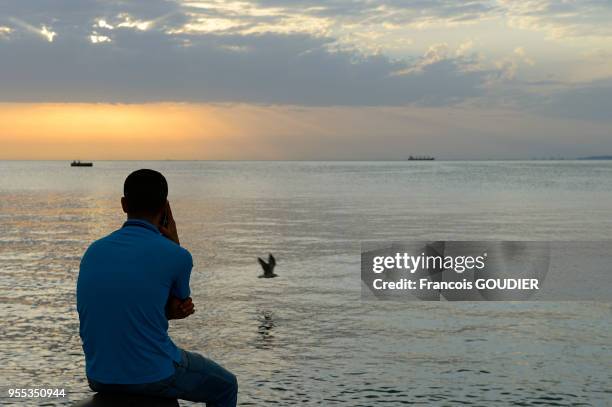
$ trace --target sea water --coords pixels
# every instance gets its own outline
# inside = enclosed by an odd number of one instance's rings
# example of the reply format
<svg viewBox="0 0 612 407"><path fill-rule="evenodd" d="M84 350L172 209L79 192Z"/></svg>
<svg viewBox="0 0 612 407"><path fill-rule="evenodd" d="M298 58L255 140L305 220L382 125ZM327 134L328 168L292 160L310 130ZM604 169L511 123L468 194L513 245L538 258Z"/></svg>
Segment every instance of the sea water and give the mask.
<svg viewBox="0 0 612 407"><path fill-rule="evenodd" d="M0 380L5 387L63 387L73 401L88 395L75 306L75 284L81 254L92 241L120 227L124 219L120 204L123 180L133 169L153 167L169 179L171 202L182 244L192 252L195 264L191 283L196 313L185 320L171 322L170 334L179 346L206 354L238 375L240 405L338 405L353 406L423 404L607 405L612 398L611 305L599 302L481 303L361 301L360 293L360 241L459 240L609 240L612 227L612 161L406 162L160 162L98 161L93 168L71 168L68 162L0 162ZM276 255L278 279L257 279L261 272L256 257ZM22 400L1 399L1 405L24 405ZM46 399L47 405L70 404L66 399Z"/></svg>

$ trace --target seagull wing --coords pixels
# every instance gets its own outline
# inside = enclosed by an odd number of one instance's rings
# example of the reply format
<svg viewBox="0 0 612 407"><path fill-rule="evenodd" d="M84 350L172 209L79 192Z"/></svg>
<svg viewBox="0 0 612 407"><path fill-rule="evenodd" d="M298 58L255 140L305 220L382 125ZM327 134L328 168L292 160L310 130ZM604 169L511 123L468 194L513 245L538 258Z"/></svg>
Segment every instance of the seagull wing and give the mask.
<svg viewBox="0 0 612 407"><path fill-rule="evenodd" d="M268 262L272 269L275 267L276 263L276 261L273 255L270 253L268 257Z"/></svg>

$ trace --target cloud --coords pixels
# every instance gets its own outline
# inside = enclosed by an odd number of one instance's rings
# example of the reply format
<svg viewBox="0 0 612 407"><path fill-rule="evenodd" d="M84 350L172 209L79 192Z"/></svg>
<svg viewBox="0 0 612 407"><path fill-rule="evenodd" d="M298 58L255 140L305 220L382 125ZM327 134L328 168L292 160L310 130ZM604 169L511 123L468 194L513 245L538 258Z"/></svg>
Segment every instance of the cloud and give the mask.
<svg viewBox="0 0 612 407"><path fill-rule="evenodd" d="M499 0L500 5L508 17L508 21L511 26L519 28L546 32L550 38L555 39L571 38L598 37L608 38L612 36L612 27L609 23L612 19L612 3L608 1L595 0L567 1L533 0L527 1Z"/></svg>
<svg viewBox="0 0 612 407"><path fill-rule="evenodd" d="M597 0L585 0L583 8L571 3L554 3L542 0L529 0L529 4L509 1L399 0L331 0L324 2L309 0L262 0L251 2L227 0L150 0L146 1L100 0L4 0L0 5L0 55L3 62L0 78L3 84L2 101L150 102L155 101L267 103L271 104L330 105L404 105L445 106L478 99L485 104L505 103L509 98L528 106L527 100L541 100L533 89L525 91L523 72L534 65L537 54L506 37L507 48L487 57L473 28L484 24L486 33L491 33L490 23L503 28L507 22L523 29L555 31L560 35L609 35L609 6ZM454 27L470 27L470 34L455 38L446 31ZM566 83L557 87L575 93L575 84ZM423 40L423 31L432 33L431 39ZM551 76L546 71L540 79L542 83ZM401 50L401 55L391 55L388 50ZM585 85L584 92L597 91ZM603 55L610 49L601 44Z"/></svg>
<svg viewBox="0 0 612 407"><path fill-rule="evenodd" d="M89 37L92 43L95 44L103 43L107 43L112 41L110 37L103 35L101 35L94 31Z"/></svg>
<svg viewBox="0 0 612 407"><path fill-rule="evenodd" d="M458 56L465 56L469 54L472 50L474 46L474 41L472 40L468 40L460 44L455 53L457 57Z"/></svg>
<svg viewBox="0 0 612 407"><path fill-rule="evenodd" d="M430 46L422 57L414 64L410 66L394 73L397 75L408 75L422 72L429 66L440 62L448 59L449 53L449 47L447 43L438 43Z"/></svg>
<svg viewBox="0 0 612 407"><path fill-rule="evenodd" d="M332 39L298 35L215 36L207 35L174 37L156 31L114 30L112 44L102 47L80 40L58 40L50 46L34 40L17 47L6 43L0 44L0 53L7 57L0 76L5 85L2 95L5 100L140 102L152 101L235 102L315 105L392 105L418 103L428 105L446 105L482 94L481 84L487 72L462 72L458 62L452 59L432 61L415 74L398 76L392 74L407 67L405 62L392 61L382 55L365 56L343 51L331 51L326 47Z"/></svg>
<svg viewBox="0 0 612 407"><path fill-rule="evenodd" d="M9 36L12 31L13 30L9 27L4 26L0 26L0 39L8 39Z"/></svg>
<svg viewBox="0 0 612 407"><path fill-rule="evenodd" d="M523 47L517 47L513 50L512 54L496 62L496 65L498 69L498 74L497 79L506 80L513 80L516 78L519 67L521 64L533 66L535 64L534 60L528 57Z"/></svg>
<svg viewBox="0 0 612 407"><path fill-rule="evenodd" d="M99 19L95 24L94 26L105 29L109 29L111 30L115 28L114 26L109 24L105 19Z"/></svg>
<svg viewBox="0 0 612 407"><path fill-rule="evenodd" d="M53 31L44 25L41 27L40 34L48 40L46 41L52 42L57 34L57 33Z"/></svg>
<svg viewBox="0 0 612 407"><path fill-rule="evenodd" d="M612 101L612 79L603 79L584 84L577 84L573 86L552 92L537 108L537 110L544 113L561 117L593 121L612 121L612 116L610 112L610 105Z"/></svg>
<svg viewBox="0 0 612 407"><path fill-rule="evenodd" d="M52 42L57 34L57 33L45 25L42 25L40 28L19 19L12 17L9 21L14 25L28 32L39 36L43 38L48 42ZM13 31L9 27L6 33Z"/></svg>
<svg viewBox="0 0 612 407"><path fill-rule="evenodd" d="M148 102L152 101L229 102L317 105L400 105L406 104L445 105L457 103L482 94L487 71L463 72L461 60L446 54L442 46L435 46L417 61L396 60L381 54L364 54L356 50L336 48L336 38L317 31L320 27L307 18L288 15L286 6L261 7L239 2L214 2L210 5L153 0L137 9L135 3L86 1L72 7L73 1L41 1L41 9L52 4L59 6L47 14L28 4L8 1L14 8L1 10L6 15L13 15L33 26L40 24L52 43L45 43L23 31L0 43L0 54L5 62L0 77L4 84L2 98L7 101ZM396 76L397 71L407 71L412 65L419 67L408 74ZM192 14L203 7L205 14Z"/></svg>

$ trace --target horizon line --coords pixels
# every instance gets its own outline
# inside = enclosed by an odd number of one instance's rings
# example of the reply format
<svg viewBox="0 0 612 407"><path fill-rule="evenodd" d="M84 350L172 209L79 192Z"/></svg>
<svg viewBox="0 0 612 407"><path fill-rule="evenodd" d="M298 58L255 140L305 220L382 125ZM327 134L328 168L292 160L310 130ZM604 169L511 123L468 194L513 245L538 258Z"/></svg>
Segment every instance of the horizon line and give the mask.
<svg viewBox="0 0 612 407"><path fill-rule="evenodd" d="M47 161L58 162L62 161L69 162L75 161L92 162L128 162L132 161L169 162L419 162L423 161L427 162L436 161L559 161L612 160L612 155L600 155L598 156L560 157L554 157L546 158L542 157L528 158L435 158L435 160L409 160L408 158L402 159L139 159L135 158L125 159L54 159L0 158L0 161Z"/></svg>

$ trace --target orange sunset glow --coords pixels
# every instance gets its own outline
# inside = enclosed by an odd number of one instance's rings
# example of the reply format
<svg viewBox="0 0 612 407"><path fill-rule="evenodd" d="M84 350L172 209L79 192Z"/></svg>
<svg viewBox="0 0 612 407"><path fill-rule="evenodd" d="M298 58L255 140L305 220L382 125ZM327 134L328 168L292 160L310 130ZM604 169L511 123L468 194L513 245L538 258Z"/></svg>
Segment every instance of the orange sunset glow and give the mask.
<svg viewBox="0 0 612 407"><path fill-rule="evenodd" d="M214 107L162 104L129 105L119 104L5 104L0 107L0 132L3 143L2 159L67 159L72 157L122 159L132 158L137 154L152 159L161 159L177 157L191 158L213 155L223 155L223 141L240 133L228 120L223 120Z"/></svg>
<svg viewBox="0 0 612 407"><path fill-rule="evenodd" d="M500 150L499 143L506 133L514 133L514 138L536 141L544 153L560 140L567 140L570 148L572 136L580 132L591 144L604 146L608 137L607 126L603 124L544 118L529 114L501 109L406 107L313 107L242 104L156 103L130 104L77 103L0 103L0 159L9 160L135 160L284 160L308 160L329 159L352 160L403 159L413 151L434 152L440 157L471 158L474 154L472 146L479 145L479 157L495 158L521 154L521 143L505 144L508 148Z"/></svg>
<svg viewBox="0 0 612 407"><path fill-rule="evenodd" d="M0 151L0 159L18 160L22 159L65 160L79 159L116 160L162 160L167 159L190 160L289 159L316 158L321 156L320 149L326 149L332 154L342 151L355 134L355 127L365 134L389 131L379 122L386 114L375 109L369 113L340 107L331 109L234 104L149 103L141 104L63 103L16 104L0 104L0 138L3 147Z"/></svg>

